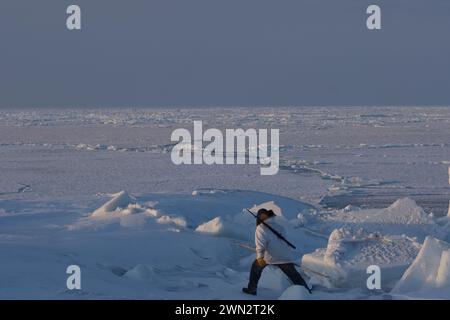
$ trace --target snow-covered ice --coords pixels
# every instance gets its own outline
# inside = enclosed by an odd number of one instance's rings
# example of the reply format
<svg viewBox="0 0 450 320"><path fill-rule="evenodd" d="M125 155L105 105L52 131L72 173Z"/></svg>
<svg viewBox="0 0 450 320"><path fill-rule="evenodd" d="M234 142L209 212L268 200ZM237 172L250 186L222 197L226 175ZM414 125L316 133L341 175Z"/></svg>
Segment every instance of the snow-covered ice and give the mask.
<svg viewBox="0 0 450 320"><path fill-rule="evenodd" d="M419 243L406 237L398 236L385 236L375 233L367 233L362 229L352 232L344 228L333 230L329 238L326 249L318 249L312 253L303 255L302 266L320 273L327 275L327 278L319 277L325 286L329 286L349 288L354 287L364 287L367 277L366 271L368 266L372 265L376 265L382 268L383 281L384 289L392 288L392 283L398 280L418 253L420 247Z"/></svg>
<svg viewBox="0 0 450 320"><path fill-rule="evenodd" d="M293 285L287 288L282 294L279 298L279 300L307 300L311 298L311 296L307 290L303 286Z"/></svg>
<svg viewBox="0 0 450 320"><path fill-rule="evenodd" d="M416 297L425 297L448 298L450 293L450 244L430 236L428 236L425 240L420 252L393 289L391 293L396 294L409 294Z"/></svg>
<svg viewBox="0 0 450 320"><path fill-rule="evenodd" d="M349 108L248 108L43 110L0 111L0 163L2 167L0 188L0 298L111 299L367 299L450 298L448 276L450 229L448 171L450 155L450 108L357 107ZM170 160L170 134L174 128L191 126L193 120L202 120L206 126L221 128L280 128L280 172L274 177L261 177L257 166L174 166ZM246 285L251 264L255 220L244 208L255 210L261 207L270 207L276 212L287 233L287 238L297 246L298 269L314 287L315 294L306 296L300 287L292 286L278 268L268 267L263 273L257 297L244 295L240 289ZM69 291L66 287L66 267L72 264L79 265L82 271L82 291ZM369 291L366 287L366 267L371 264L380 265L382 273L382 290Z"/></svg>
<svg viewBox="0 0 450 320"><path fill-rule="evenodd" d="M0 294L1 298L54 298L59 299L82 298L211 298L219 299L232 298L247 299L252 297L240 294L240 288L246 284L249 269L255 253L247 249L253 247L254 218L242 209L253 207L255 199L263 203L270 201L288 215L309 216L302 225L280 216L287 228L287 237L298 246L297 250L299 269L316 289L311 299L369 298L373 294L364 288L366 278L365 269L369 264L379 264L383 273L383 293L388 294L390 290L417 257L422 241L405 235L392 235L382 226L392 221L379 218L377 232L364 231L364 221L358 221L358 229L350 228L344 220L329 219L330 213L313 211L318 209L301 202L274 195L245 191L224 191L218 192L197 192L194 197L192 193L131 195L123 191L109 196L99 204L98 198L86 214L77 213L80 207L72 203L40 202L38 212L29 213L35 202L2 217L1 232L2 286L7 289ZM258 299L304 297L295 287L285 292L291 284L278 268L268 266L261 279ZM83 269L83 289L78 293L70 292L65 287L65 266L76 264ZM313 230L333 230L327 240ZM444 253L439 278L444 279L446 262ZM409 218L396 223L407 225ZM348 214L337 210L333 215ZM367 222L372 229L374 220ZM445 295L441 289L439 296ZM449 280L438 280L442 283Z"/></svg>

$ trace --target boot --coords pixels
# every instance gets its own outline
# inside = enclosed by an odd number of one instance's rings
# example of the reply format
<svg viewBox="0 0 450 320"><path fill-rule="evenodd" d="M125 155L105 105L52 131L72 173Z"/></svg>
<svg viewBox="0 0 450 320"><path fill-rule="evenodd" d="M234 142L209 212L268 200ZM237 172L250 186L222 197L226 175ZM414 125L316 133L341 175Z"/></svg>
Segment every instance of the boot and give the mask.
<svg viewBox="0 0 450 320"><path fill-rule="evenodd" d="M258 294L257 293L256 289L252 289L245 287L241 289L243 290L242 291L247 294L254 295Z"/></svg>

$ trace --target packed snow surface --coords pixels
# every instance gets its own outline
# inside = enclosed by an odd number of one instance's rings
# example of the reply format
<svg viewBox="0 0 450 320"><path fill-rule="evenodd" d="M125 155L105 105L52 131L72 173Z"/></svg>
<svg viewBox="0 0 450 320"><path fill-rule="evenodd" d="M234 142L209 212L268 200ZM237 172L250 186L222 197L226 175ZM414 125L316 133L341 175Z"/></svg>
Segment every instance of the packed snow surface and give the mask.
<svg viewBox="0 0 450 320"><path fill-rule="evenodd" d="M2 170L0 191L0 298L109 299L362 299L450 298L448 287L448 243L450 239L448 168L450 164L450 107L382 107L320 108L292 107L230 108L111 109L0 110L0 163ZM209 166L205 165L175 166L169 158L174 144L169 138L174 129L184 128L192 130L193 120L202 120L205 127L222 129L233 128L280 128L280 173L269 178L260 175L259 166ZM286 231L288 239L296 245L297 267L314 289L314 294L306 296L301 288L292 285L278 268L271 266L264 270L256 297L244 295L240 289L247 284L250 266L253 261L255 220L244 208L255 212L262 207L272 208ZM69 291L66 286L66 268L74 263L82 269L82 291ZM372 263L381 267L382 289L370 291L366 286L366 267Z"/></svg>
<svg viewBox="0 0 450 320"><path fill-rule="evenodd" d="M425 285L416 285L419 281L430 284L428 271L433 274L433 287L440 297L446 297L448 284L448 248L440 241L427 238L423 247L421 238L385 233L392 221L381 215L374 214L380 220L372 219L367 223L371 229L376 222L377 231L366 232L363 221L358 220L357 229L344 222L352 211L327 212L302 202L274 195L249 191L223 190L197 190L192 193L131 195L124 191L95 199L86 199L78 204L71 202L56 202L25 203L19 209L8 208L8 214L1 214L0 234L2 269L0 280L5 289L0 294L0 298L45 298L68 299L74 298L99 299L103 298L204 299L250 299L257 298L242 294L240 289L247 284L249 268L254 258L253 243L255 220L245 209L265 205L279 208L277 220L286 227L288 239L297 245L298 269L314 288L314 294L305 296L302 288L294 286L276 266L267 266L260 281L257 299L327 299L384 297L397 282L397 286L391 294L400 298L414 296L415 288L422 290ZM365 289L366 267L372 264L378 264L383 272L384 286L380 292L371 292ZM83 273L82 290L74 292L65 287L66 274L64 269L73 264L79 265ZM403 218L394 222L406 228L422 213L412 201L404 199ZM430 240L439 243L439 252L430 251ZM424 258L428 266L419 274L415 265L422 265ZM433 224L432 218L426 218L422 223ZM439 234L440 225L436 224L432 230ZM379 210L389 213L391 207ZM39 211L30 214L31 208ZM325 229L329 231L324 238Z"/></svg>

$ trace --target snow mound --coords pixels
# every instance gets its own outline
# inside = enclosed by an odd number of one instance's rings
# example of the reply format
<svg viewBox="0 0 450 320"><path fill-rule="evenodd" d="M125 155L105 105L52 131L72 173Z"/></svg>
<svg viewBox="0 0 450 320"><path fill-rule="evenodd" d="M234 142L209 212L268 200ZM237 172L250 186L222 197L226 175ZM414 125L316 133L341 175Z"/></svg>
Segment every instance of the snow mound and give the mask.
<svg viewBox="0 0 450 320"><path fill-rule="evenodd" d="M379 233L369 233L363 229L359 229L355 231L348 228L340 228L333 231L329 237L327 247L318 249L312 253L304 255L302 259L302 265L307 270L311 270L324 275L321 277L323 286L346 287L365 287L367 276L366 270L369 265L377 265L382 269L383 279L383 283L388 286L394 281L398 280L409 265L413 261L419 250L420 244L413 239L401 236L384 236Z"/></svg>
<svg viewBox="0 0 450 320"><path fill-rule="evenodd" d="M106 215L117 210L124 209L134 202L134 200L127 192L123 191L120 192L112 195L112 199L107 202L102 206L96 210L92 213L91 217L101 217Z"/></svg>
<svg viewBox="0 0 450 320"><path fill-rule="evenodd" d="M421 207L417 205L415 201L409 198L403 198L399 199L386 209L379 214L385 214L389 219L391 223L406 224L427 224L431 221L428 216Z"/></svg>
<svg viewBox="0 0 450 320"><path fill-rule="evenodd" d="M278 299L279 300L309 300L313 297L312 296L307 290L305 287L297 285L292 285L284 291Z"/></svg>
<svg viewBox="0 0 450 320"><path fill-rule="evenodd" d="M402 198L397 200L387 208L379 209L367 209L353 210L349 211L344 209L336 211L326 217L326 223L334 229L344 226L351 226L354 228L363 228L368 231L373 232L380 232L384 234L399 235L406 235L412 237L416 237L422 242L427 235L432 235L438 238L444 238L446 233L444 228L438 224L438 220L429 215L413 200L409 198ZM328 229L321 232L329 233L332 230Z"/></svg>
<svg viewBox="0 0 450 320"><path fill-rule="evenodd" d="M213 219L198 226L195 230L196 232L203 233L208 235L215 236L231 238L244 240L248 240L252 232L243 226L238 224L223 217L217 217Z"/></svg>
<svg viewBox="0 0 450 320"><path fill-rule="evenodd" d="M424 225L433 223L433 221L415 201L409 198L400 198L388 207L380 210L379 209L357 210L341 210L340 213L349 213L353 223L354 222L374 223L381 224L402 225L406 226L413 225Z"/></svg>
<svg viewBox="0 0 450 320"><path fill-rule="evenodd" d="M123 227L140 227L146 225L149 218L153 218L156 223L164 225L168 224L183 228L187 228L187 222L185 218L181 216L171 215L163 215L157 210L148 206L156 204L152 202L148 202L144 204L138 204L134 198L124 191L112 195L112 198L99 208L94 211L88 218L81 219L74 224L68 226L69 230L75 230L85 228L95 228L104 227L116 223Z"/></svg>
<svg viewBox="0 0 450 320"><path fill-rule="evenodd" d="M447 288L450 295L450 244L430 236L428 236L425 240L423 245L415 260L405 272L400 280L393 289L391 293L400 294L430 289Z"/></svg>
<svg viewBox="0 0 450 320"><path fill-rule="evenodd" d="M152 279L155 275L155 273L153 269L141 264L139 264L125 273L123 277L135 280L144 281L152 280Z"/></svg>

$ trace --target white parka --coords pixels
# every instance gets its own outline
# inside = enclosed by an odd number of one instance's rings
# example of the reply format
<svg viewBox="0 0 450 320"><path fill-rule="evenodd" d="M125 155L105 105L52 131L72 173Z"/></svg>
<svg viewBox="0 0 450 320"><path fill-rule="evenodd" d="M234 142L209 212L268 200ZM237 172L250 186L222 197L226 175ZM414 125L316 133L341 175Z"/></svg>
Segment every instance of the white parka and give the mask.
<svg viewBox="0 0 450 320"><path fill-rule="evenodd" d="M259 258L263 257L267 264L273 264L294 263L296 259L295 258L295 254L291 247L288 246L286 242L278 238L271 230L261 223L261 224L257 226L255 233L256 257ZM271 218L263 221L282 235L285 236L285 231L283 227L274 221L274 218Z"/></svg>

